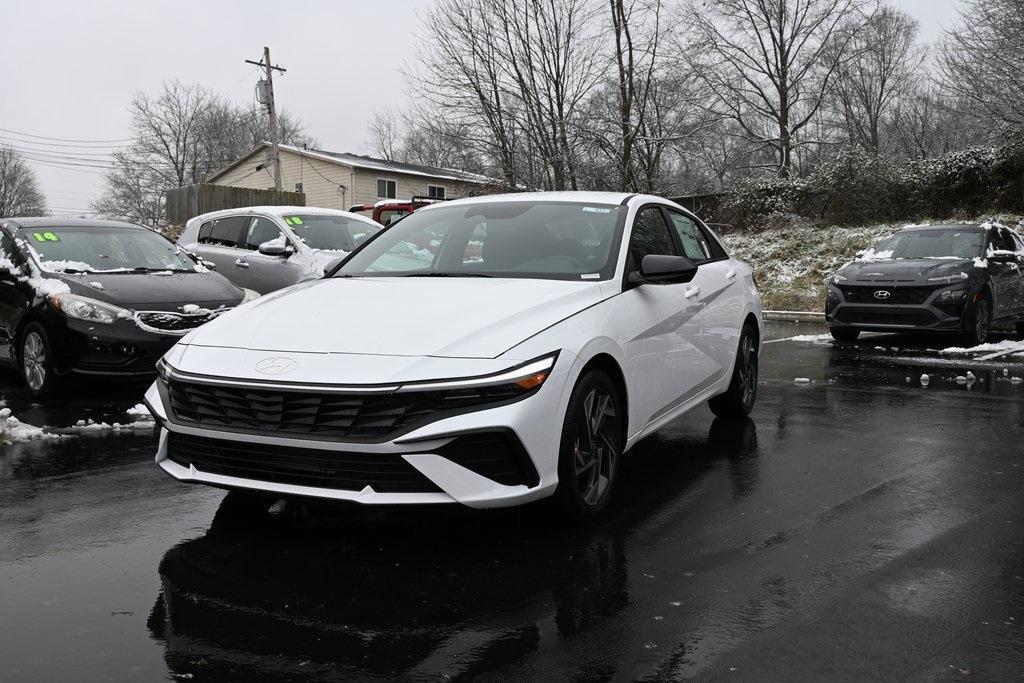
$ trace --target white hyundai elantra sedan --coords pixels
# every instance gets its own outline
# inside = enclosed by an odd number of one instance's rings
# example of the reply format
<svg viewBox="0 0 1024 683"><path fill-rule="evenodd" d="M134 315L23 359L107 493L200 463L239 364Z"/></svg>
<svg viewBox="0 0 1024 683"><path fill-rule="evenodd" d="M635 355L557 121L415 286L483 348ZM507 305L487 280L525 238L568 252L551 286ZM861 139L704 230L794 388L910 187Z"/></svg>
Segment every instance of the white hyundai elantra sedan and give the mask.
<svg viewBox="0 0 1024 683"><path fill-rule="evenodd" d="M460 503L479 508L516 505L555 494L572 517L594 516L609 503L623 454L639 440L706 400L717 415L745 416L754 405L763 325L760 301L750 267L730 257L710 229L679 205L655 196L606 193L562 192L489 196L448 202L421 209L372 237L323 279L294 285L239 307L185 336L160 362L160 374L145 399L162 426L156 463L177 480L274 494L382 504Z"/></svg>

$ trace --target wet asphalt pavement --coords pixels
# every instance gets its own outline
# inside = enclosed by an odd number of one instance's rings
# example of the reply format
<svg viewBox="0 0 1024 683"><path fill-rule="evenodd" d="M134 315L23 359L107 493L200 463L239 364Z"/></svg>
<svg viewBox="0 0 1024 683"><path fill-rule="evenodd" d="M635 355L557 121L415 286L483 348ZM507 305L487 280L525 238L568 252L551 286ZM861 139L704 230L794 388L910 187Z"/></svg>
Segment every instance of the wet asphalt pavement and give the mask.
<svg viewBox="0 0 1024 683"><path fill-rule="evenodd" d="M273 515L254 514L240 497L172 481L154 467L154 434L129 432L4 446L0 459L0 680L148 680L439 679L454 678L577 680L628 679L827 680L1019 680L1024 678L1024 387L1009 378L1024 375L1023 359L978 362L926 350L949 342L873 335L855 346L781 340L764 346L758 404L749 421L721 422L702 407L639 445L625 461L611 512L586 528L561 525L546 505L499 511L286 506ZM8 374L0 374L0 395L25 423L63 426L82 418L120 422L141 393L132 389L81 387L60 403L32 407ZM771 324L769 339L821 332L816 326ZM979 379L967 386L953 380L968 369Z"/></svg>

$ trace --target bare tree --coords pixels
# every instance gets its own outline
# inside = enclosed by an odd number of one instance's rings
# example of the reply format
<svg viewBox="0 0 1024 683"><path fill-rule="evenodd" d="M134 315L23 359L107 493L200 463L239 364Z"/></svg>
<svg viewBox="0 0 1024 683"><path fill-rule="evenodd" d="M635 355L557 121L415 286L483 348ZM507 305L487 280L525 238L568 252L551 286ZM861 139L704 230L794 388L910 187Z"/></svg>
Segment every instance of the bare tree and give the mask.
<svg viewBox="0 0 1024 683"><path fill-rule="evenodd" d="M893 141L893 151L909 159L924 159L935 158L964 147L982 142L983 133L978 130L976 120L963 114L934 87L926 83L915 88L911 93L895 102L887 123L888 135Z"/></svg>
<svg viewBox="0 0 1024 683"><path fill-rule="evenodd" d="M39 188L34 171L14 148L8 145L0 145L0 218L18 216L44 215L45 211L45 200Z"/></svg>
<svg viewBox="0 0 1024 683"><path fill-rule="evenodd" d="M911 90L915 77L923 77L920 68L925 57L925 50L916 44L918 23L906 13L887 5L882 7L865 22L854 21L837 32L829 52L842 50L846 45L857 59L843 59L842 55L829 54L829 59L839 64L834 81L834 104L844 132L850 143L861 147L874 154L879 153L881 146L880 136L885 117L897 101Z"/></svg>
<svg viewBox="0 0 1024 683"><path fill-rule="evenodd" d="M938 62L942 88L947 95L956 101L963 112L997 127L1024 128L1024 19L1024 4L1019 0L965 0L961 26L948 32L940 48Z"/></svg>
<svg viewBox="0 0 1024 683"><path fill-rule="evenodd" d="M201 181L208 174L238 159L266 137L266 114L259 109L235 107L199 85L171 81L164 83L159 94L135 93L129 105L135 141L129 147L114 154L112 169L106 175L104 193L92 206L99 213L156 227L164 224L163 195L166 190ZM283 112L279 117L280 139L286 144L307 144L313 141L302 133L302 124Z"/></svg>
<svg viewBox="0 0 1024 683"><path fill-rule="evenodd" d="M868 4L868 0L717 0L713 3L691 0L688 15L694 23L699 44L685 46L682 52L690 56L692 66L714 92L716 108L736 122L742 135L758 149L769 149L775 154L773 163L781 176L788 176L792 170L794 148L812 143L800 135L819 111L836 74L845 60L850 58L849 42L836 41L842 22L850 20Z"/></svg>
<svg viewBox="0 0 1024 683"><path fill-rule="evenodd" d="M370 139L369 144L371 153L388 161L398 160L401 133L398 117L391 109L375 111L369 124Z"/></svg>

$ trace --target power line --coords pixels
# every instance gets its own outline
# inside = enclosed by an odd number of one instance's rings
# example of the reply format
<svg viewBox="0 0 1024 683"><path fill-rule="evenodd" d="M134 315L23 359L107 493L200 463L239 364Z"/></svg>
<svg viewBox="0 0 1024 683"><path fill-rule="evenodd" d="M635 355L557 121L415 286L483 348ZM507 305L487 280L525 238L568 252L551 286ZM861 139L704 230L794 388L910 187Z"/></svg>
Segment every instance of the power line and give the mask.
<svg viewBox="0 0 1024 683"><path fill-rule="evenodd" d="M42 136L16 131L8 129L0 128L0 131L21 136L52 141L78 143L110 143L133 142L137 140L137 138L114 139L106 140L66 139Z"/></svg>
<svg viewBox="0 0 1024 683"><path fill-rule="evenodd" d="M101 152L105 149L124 149L129 147L129 145L109 145L75 144L55 143L36 140L28 140L0 135L0 139L12 143L37 145L47 147L68 148L94 150Z"/></svg>

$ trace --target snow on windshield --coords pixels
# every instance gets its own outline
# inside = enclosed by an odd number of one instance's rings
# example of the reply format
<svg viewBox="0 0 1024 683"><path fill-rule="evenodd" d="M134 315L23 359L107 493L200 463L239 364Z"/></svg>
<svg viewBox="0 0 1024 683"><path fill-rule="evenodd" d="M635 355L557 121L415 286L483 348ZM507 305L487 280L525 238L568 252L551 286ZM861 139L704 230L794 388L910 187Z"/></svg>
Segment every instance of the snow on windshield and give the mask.
<svg viewBox="0 0 1024 683"><path fill-rule="evenodd" d="M932 228L917 230L905 230L888 237L874 247L864 251L858 260L865 261L900 259L936 259L965 260L981 256L986 234L981 228L958 227L954 228Z"/></svg>
<svg viewBox="0 0 1024 683"><path fill-rule="evenodd" d="M141 271L195 272L196 264L176 245L150 231L130 228L56 227L48 229L25 229L21 230L24 243L44 272L57 273L113 273Z"/></svg>

